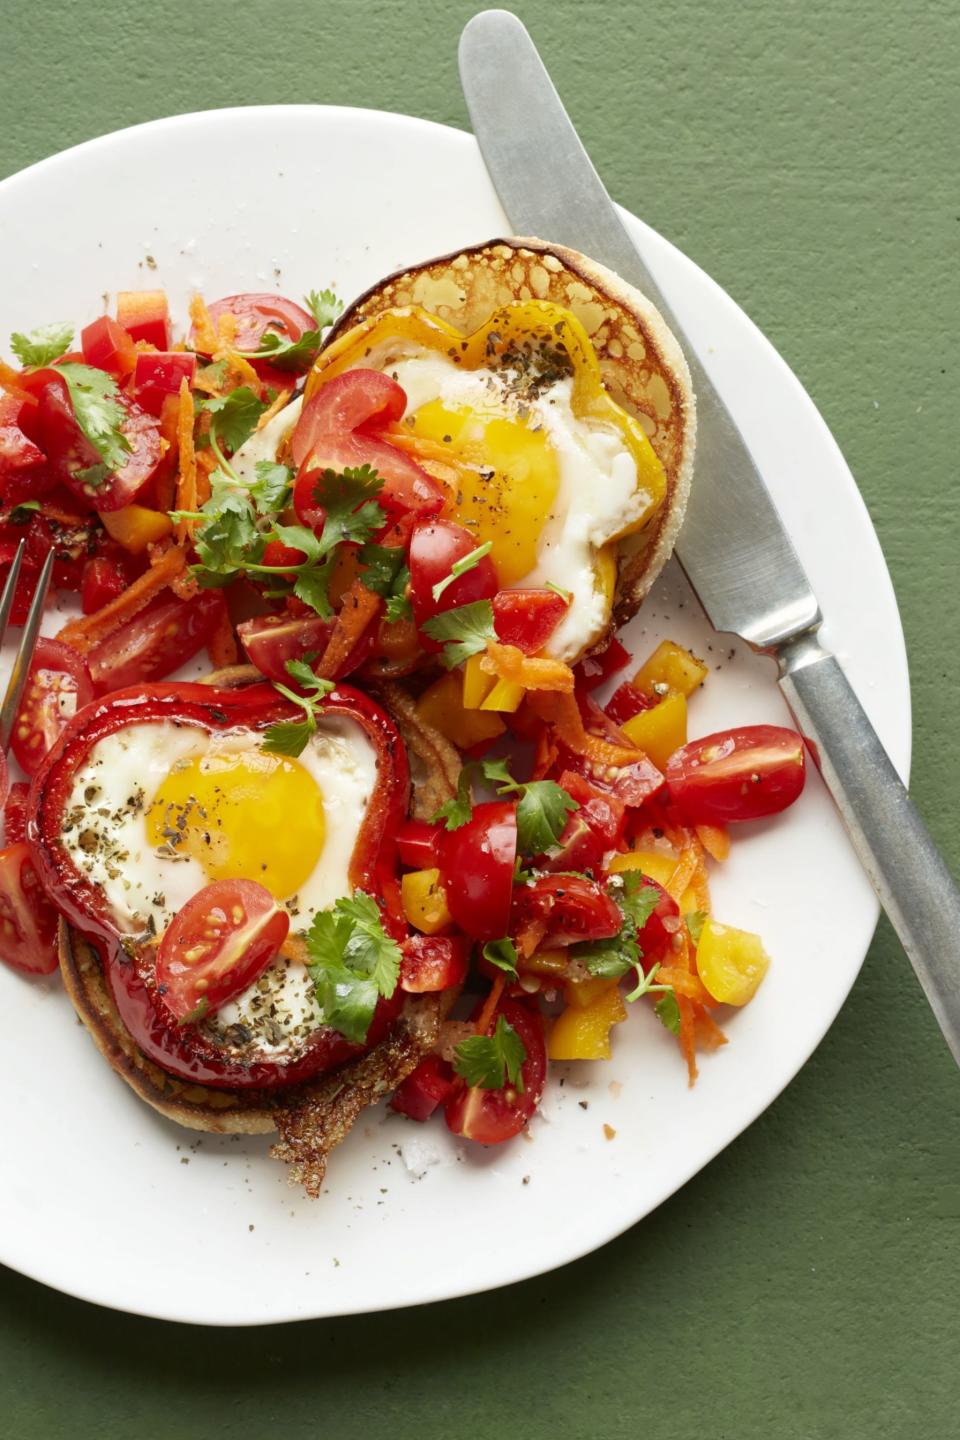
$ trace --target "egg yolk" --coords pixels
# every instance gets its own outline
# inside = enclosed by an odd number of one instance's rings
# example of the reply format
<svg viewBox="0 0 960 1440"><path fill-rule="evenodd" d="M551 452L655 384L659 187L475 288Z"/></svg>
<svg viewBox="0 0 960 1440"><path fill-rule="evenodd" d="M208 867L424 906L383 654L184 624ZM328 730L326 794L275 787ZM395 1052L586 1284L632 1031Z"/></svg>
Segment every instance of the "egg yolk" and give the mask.
<svg viewBox="0 0 960 1440"><path fill-rule="evenodd" d="M557 497L560 477L557 456L544 430L532 428L526 419L514 418L496 410L450 409L437 399L419 408L408 422L413 433L442 445L461 469L456 494L451 500L448 513L476 536L478 545L491 542L490 556L502 586L513 585L525 578L537 565L539 540Z"/></svg>
<svg viewBox="0 0 960 1440"><path fill-rule="evenodd" d="M169 772L154 797L146 817L148 838L161 856L187 855L199 862L210 881L231 878L252 879L262 884L280 901L294 896L316 867L325 841L325 817L322 793L313 776L296 760L255 750L206 754L184 761Z"/></svg>

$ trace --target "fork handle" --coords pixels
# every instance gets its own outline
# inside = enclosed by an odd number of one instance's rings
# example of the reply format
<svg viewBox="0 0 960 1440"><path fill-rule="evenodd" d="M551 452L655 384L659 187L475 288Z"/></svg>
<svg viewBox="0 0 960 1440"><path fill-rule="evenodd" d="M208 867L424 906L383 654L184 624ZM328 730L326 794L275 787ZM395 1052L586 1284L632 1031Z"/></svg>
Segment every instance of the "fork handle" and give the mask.
<svg viewBox="0 0 960 1440"><path fill-rule="evenodd" d="M910 960L956 1062L960 1065L960 892L836 658L810 633L785 644L778 652L781 689L827 785L860 860Z"/></svg>

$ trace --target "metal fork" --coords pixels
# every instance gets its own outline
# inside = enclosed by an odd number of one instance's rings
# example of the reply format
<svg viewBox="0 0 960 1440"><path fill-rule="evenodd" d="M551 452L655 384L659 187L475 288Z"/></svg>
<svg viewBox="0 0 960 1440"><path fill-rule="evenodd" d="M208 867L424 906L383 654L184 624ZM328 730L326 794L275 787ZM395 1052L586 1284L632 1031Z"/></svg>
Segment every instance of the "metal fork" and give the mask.
<svg viewBox="0 0 960 1440"><path fill-rule="evenodd" d="M52 547L45 559L22 631L19 645L0 711L0 748L6 752L35 649L54 563L54 551ZM5 638L27 541L22 538L13 559L0 599L0 645Z"/></svg>

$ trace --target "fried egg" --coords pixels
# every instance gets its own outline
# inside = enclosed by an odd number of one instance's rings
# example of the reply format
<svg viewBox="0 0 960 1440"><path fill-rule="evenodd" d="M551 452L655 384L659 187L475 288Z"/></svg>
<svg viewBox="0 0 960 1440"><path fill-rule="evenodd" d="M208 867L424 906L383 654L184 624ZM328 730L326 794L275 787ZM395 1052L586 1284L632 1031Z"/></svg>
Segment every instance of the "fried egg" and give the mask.
<svg viewBox="0 0 960 1440"><path fill-rule="evenodd" d="M349 878L351 858L377 781L376 752L360 728L346 717L321 717L317 731L298 759L263 752L260 733L240 728L211 733L197 727L160 720L130 725L98 741L75 776L63 826L63 842L76 868L98 888L118 933L135 938L160 934L180 908L211 881L229 878L256 879L288 908L293 932L307 931L315 914L354 890ZM305 966L279 956L255 984L212 1017L211 1026L224 1036L241 1033L269 1054L286 1049L323 1020Z"/></svg>

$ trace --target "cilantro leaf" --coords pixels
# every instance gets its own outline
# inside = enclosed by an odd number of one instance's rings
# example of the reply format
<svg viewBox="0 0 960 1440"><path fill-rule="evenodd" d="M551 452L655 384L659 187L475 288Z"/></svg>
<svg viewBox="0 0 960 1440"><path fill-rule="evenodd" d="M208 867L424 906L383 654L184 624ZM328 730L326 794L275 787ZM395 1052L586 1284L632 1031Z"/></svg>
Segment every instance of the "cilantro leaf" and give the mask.
<svg viewBox="0 0 960 1440"><path fill-rule="evenodd" d="M211 440L226 446L235 454L255 430L258 420L268 407L266 402L259 400L249 387L239 387L226 396L214 397L202 402L202 407L213 416L210 432Z"/></svg>
<svg viewBox="0 0 960 1440"><path fill-rule="evenodd" d="M526 1058L526 1049L516 1031L500 1014L493 1034L489 1036L475 1035L461 1042L454 1049L453 1069L470 1085L488 1089L501 1089L508 1082L522 1094L524 1089L521 1068Z"/></svg>
<svg viewBox="0 0 960 1440"><path fill-rule="evenodd" d="M385 482L370 465L346 469L342 473L326 468L314 485L314 499L325 511L325 520L321 538L323 554L328 552L344 540L362 544L384 525L386 518L385 512L375 499L382 489Z"/></svg>
<svg viewBox="0 0 960 1440"><path fill-rule="evenodd" d="M351 897L339 897L332 909L316 914L306 938L310 962L307 967L326 1023L357 1045L365 1041L379 996L392 996L398 982L401 956L399 945L384 932L379 909L374 899L361 891Z"/></svg>
<svg viewBox="0 0 960 1440"><path fill-rule="evenodd" d="M364 569L361 577L366 588L379 595L386 597L391 594L400 571L404 568L404 549L400 546L382 546L372 542L364 545L359 551L358 558Z"/></svg>
<svg viewBox="0 0 960 1440"><path fill-rule="evenodd" d="M314 568L302 570L296 577L293 588L294 595L308 605L323 619L329 619L333 612L329 597L329 586L332 573L332 559Z"/></svg>
<svg viewBox="0 0 960 1440"><path fill-rule="evenodd" d="M661 1024L677 1037L680 1032L680 1012L675 993L671 990L666 991L654 1005L654 1012Z"/></svg>
<svg viewBox="0 0 960 1440"><path fill-rule="evenodd" d="M294 476L293 471L284 465L267 461L258 461L255 466L256 479L248 486L249 493L260 515L266 515L282 511L286 506L290 497Z"/></svg>
<svg viewBox="0 0 960 1440"><path fill-rule="evenodd" d="M695 946L699 944L700 939L704 925L708 917L708 912L701 910L686 913L683 918L691 938Z"/></svg>
<svg viewBox="0 0 960 1440"><path fill-rule="evenodd" d="M120 428L128 420L128 413L120 400L116 381L105 372L85 364L70 362L57 367L57 372L66 382L77 423L107 468L107 474L122 468L132 447ZM101 482L88 479L87 483L94 485Z"/></svg>
<svg viewBox="0 0 960 1440"><path fill-rule="evenodd" d="M507 936L500 940L488 942L483 946L482 954L484 959L513 978L517 978L517 952L513 943Z"/></svg>
<svg viewBox="0 0 960 1440"><path fill-rule="evenodd" d="M287 699L304 711L304 719L300 721L283 721L274 723L265 732L260 748L267 753L277 753L296 758L302 753L317 729L317 712L327 694L335 688L334 682L315 675L308 665L301 661L288 661L285 668L297 682L313 693L307 696L300 695L278 682L274 682L274 688Z"/></svg>
<svg viewBox="0 0 960 1440"><path fill-rule="evenodd" d="M613 896L622 910L630 917L638 932L643 929L660 900L660 891L654 886L638 871L622 872L623 885L621 890Z"/></svg>
<svg viewBox="0 0 960 1440"><path fill-rule="evenodd" d="M449 574L432 586L432 596L435 603L439 601L444 592L455 580L476 567L492 548L492 541L488 541L453 563Z"/></svg>
<svg viewBox="0 0 960 1440"><path fill-rule="evenodd" d="M402 584L402 590L398 593L394 593L388 596L386 600L385 615L388 622L393 623L406 619L412 619L412 606L409 596L405 593L410 581L410 571L405 565L398 574L398 585Z"/></svg>
<svg viewBox="0 0 960 1440"><path fill-rule="evenodd" d="M587 942L579 946L571 947L571 957L585 964L591 975L598 978L618 979L639 964L640 952L631 929L627 925L617 936L602 940Z"/></svg>
<svg viewBox="0 0 960 1440"><path fill-rule="evenodd" d="M520 793L517 811L518 839L518 850L525 855L542 855L558 843L570 813L580 808L579 804L557 783L547 780L533 782L517 787Z"/></svg>
<svg viewBox="0 0 960 1440"><path fill-rule="evenodd" d="M302 660L288 660L285 665L286 670L291 676L303 689L325 695L334 687L332 682L317 675L311 668L309 664Z"/></svg>
<svg viewBox="0 0 960 1440"><path fill-rule="evenodd" d="M10 337L10 348L24 367L42 367L50 364L68 350L74 338L74 327L68 323L55 323L39 327L26 334L15 332Z"/></svg>
<svg viewBox="0 0 960 1440"><path fill-rule="evenodd" d="M446 669L452 669L486 648L487 640L495 638L492 604L489 600L480 600L439 614L426 621L421 629L431 638L443 644L442 662Z"/></svg>
<svg viewBox="0 0 960 1440"><path fill-rule="evenodd" d="M265 358L278 369L302 372L310 368L320 349L322 338L320 330L306 330L297 340L292 340L284 333L268 328L261 337L259 347L256 351L244 351L238 352L246 358Z"/></svg>
<svg viewBox="0 0 960 1440"><path fill-rule="evenodd" d="M322 330L332 325L342 312L344 307L342 302L332 290L326 289L320 291L310 290L303 301L313 318L318 330Z"/></svg>
<svg viewBox="0 0 960 1440"><path fill-rule="evenodd" d="M321 546L313 530L301 525L284 525L275 523L270 533L270 538L275 539L284 545L302 552L305 560L301 564L315 562L321 555ZM292 567L285 565L276 568L286 571Z"/></svg>
<svg viewBox="0 0 960 1440"><path fill-rule="evenodd" d="M302 754L316 730L316 723L311 715L302 721L286 721L276 722L267 729L260 747L264 752L296 758Z"/></svg>
<svg viewBox="0 0 960 1440"><path fill-rule="evenodd" d="M489 783L504 782L512 787L516 785L509 773L506 760L495 760L473 761L462 767L458 779L456 796L439 808L431 818L431 823L438 823L443 820L448 831L452 831L466 824L472 816L472 786L480 776Z"/></svg>

